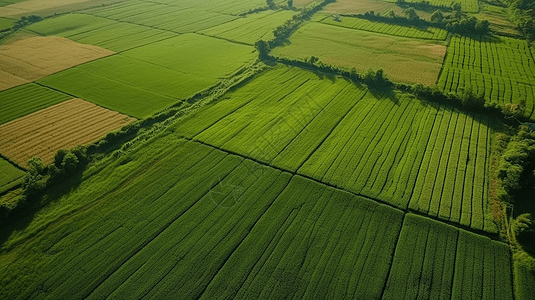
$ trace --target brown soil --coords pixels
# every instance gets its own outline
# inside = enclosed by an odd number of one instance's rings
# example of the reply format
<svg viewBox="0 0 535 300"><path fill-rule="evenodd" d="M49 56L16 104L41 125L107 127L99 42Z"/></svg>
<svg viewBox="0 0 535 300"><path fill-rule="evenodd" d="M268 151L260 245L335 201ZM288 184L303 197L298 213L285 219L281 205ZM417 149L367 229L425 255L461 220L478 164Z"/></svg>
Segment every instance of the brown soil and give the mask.
<svg viewBox="0 0 535 300"><path fill-rule="evenodd" d="M108 132L115 130L135 120L135 119L101 107L89 102L79 99L72 99L39 111L0 126L0 153L25 168L29 158L38 157L47 163L51 163L55 154L59 149L68 149L78 145L86 144L96 140Z"/></svg>

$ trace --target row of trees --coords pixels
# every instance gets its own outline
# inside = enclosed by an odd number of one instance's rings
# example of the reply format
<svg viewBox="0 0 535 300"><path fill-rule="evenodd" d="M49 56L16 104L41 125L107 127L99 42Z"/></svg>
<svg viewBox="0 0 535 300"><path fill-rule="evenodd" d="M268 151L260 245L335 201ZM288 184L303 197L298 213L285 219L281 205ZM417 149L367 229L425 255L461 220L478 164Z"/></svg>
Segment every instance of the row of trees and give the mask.
<svg viewBox="0 0 535 300"><path fill-rule="evenodd" d="M475 33L480 34L485 34L489 32L489 22L486 20L478 20L474 17L468 16L462 13L460 4L454 4L452 11L444 12L440 10L436 10L431 16L429 21L420 18L414 8L412 7L403 10L403 15L396 15L394 11L391 10L384 16L380 14L376 14L372 11L364 13L366 14L350 15L352 16L380 22L405 26L427 27L431 26L445 29L451 32L462 34L471 34Z"/></svg>
<svg viewBox="0 0 535 300"><path fill-rule="evenodd" d="M505 3L507 3L510 17L515 25L528 41L535 41L535 0L505 0Z"/></svg>

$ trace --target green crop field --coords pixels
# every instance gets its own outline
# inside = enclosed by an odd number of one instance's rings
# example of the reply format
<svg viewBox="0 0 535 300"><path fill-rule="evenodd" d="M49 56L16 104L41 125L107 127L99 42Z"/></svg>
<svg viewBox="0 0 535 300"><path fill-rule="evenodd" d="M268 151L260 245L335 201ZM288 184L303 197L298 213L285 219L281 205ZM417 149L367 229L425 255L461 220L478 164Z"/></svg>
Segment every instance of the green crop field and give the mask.
<svg viewBox="0 0 535 300"><path fill-rule="evenodd" d="M89 15L77 14L70 14L50 19L27 26L29 30L51 36L58 36L65 37L80 43L96 45L110 50L118 52L141 46L172 37L178 36L176 34L166 31L129 23L119 22Z"/></svg>
<svg viewBox="0 0 535 300"><path fill-rule="evenodd" d="M296 172L359 194L390 203L404 209L408 207L426 214L481 230L494 231L493 223L487 217L489 207L487 203L489 126L492 120L482 116L463 113L446 106L423 104L409 96L401 94L387 95L376 95L362 87L356 86L341 79L319 79L315 74L293 68L280 67L259 77L240 90L229 95L229 99L191 116L184 122L177 125L177 130L187 137L262 161L292 172ZM259 88L266 85L273 87L269 89ZM469 163L458 167L463 160Z"/></svg>
<svg viewBox="0 0 535 300"><path fill-rule="evenodd" d="M0 92L0 150L0 299L207 299L348 299L535 300L535 155L535 53L533 39L535 16L527 9L533 0L490 2L473 0L121 0L0 0L0 14L14 18L0 20L0 85L6 88ZM16 2L18 9L1 7Z"/></svg>
<svg viewBox="0 0 535 300"><path fill-rule="evenodd" d="M73 97L33 83L29 83L21 86L16 87L0 92L0 124L6 123L26 115L69 99L72 99Z"/></svg>
<svg viewBox="0 0 535 300"><path fill-rule="evenodd" d="M316 56L324 63L350 68L354 67L361 73L371 68L384 70L386 76L392 80L411 83L422 83L428 85L433 85L438 77L446 50L444 45L430 41L412 39L392 36L312 22L307 24L292 35L291 42L287 45L275 49L271 52L275 55L299 59L303 59L307 57Z"/></svg>
<svg viewBox="0 0 535 300"><path fill-rule="evenodd" d="M0 18L0 31L6 30L10 28L14 25L15 21L10 19L2 18ZM0 5L1 7L1 3Z"/></svg>
<svg viewBox="0 0 535 300"><path fill-rule="evenodd" d="M296 13L292 11L282 11L276 12L270 11L266 11L247 16L246 18L242 18L214 27L200 32L200 33L229 40L252 45L259 39L268 40L273 39L273 35L272 31L279 25L292 18Z"/></svg>
<svg viewBox="0 0 535 300"><path fill-rule="evenodd" d="M90 12L92 15L112 20L131 23L153 28L171 31L177 33L183 33L194 32L216 26L237 19L237 16L228 15L215 12L209 12L201 9L193 8L176 9L175 7L165 4L159 4L142 1L131 1L116 7L104 8Z"/></svg>
<svg viewBox="0 0 535 300"><path fill-rule="evenodd" d="M321 23L343 27L348 28L361 30L396 36L402 37L423 39L436 40L445 40L447 35L447 31L437 28L431 27L423 28L403 26L370 21L369 20L351 17L340 17L338 21L331 18L325 18Z"/></svg>
<svg viewBox="0 0 535 300"><path fill-rule="evenodd" d="M438 84L439 88L447 92L457 92L465 90L472 90L474 94L482 94L487 101L503 104L508 103L517 103L521 100L526 100L526 108L525 115L531 118L535 117L533 113L535 109L535 62L527 42L520 40L504 37L484 37L474 38L454 36L451 41Z"/></svg>
<svg viewBox="0 0 535 300"><path fill-rule="evenodd" d="M408 214L405 218L395 253L389 278L382 299L513 299L511 265L509 249L506 245L466 231L412 214Z"/></svg>
<svg viewBox="0 0 535 300"><path fill-rule="evenodd" d="M17 185L22 183L22 178L25 173L19 169L14 166L9 162L0 157L0 194L4 193L7 190Z"/></svg>
<svg viewBox="0 0 535 300"><path fill-rule="evenodd" d="M38 215L25 232L18 232L4 243L0 257L0 269L4 275L0 280L3 287L0 294L4 298L59 298L70 297L90 299L115 298L165 298L180 294L184 298L278 298L288 295L299 298L381 298L383 291L390 292L402 265L416 257L406 249L420 232L435 236L437 243L451 238L453 229L430 232L436 222L408 215L398 210L246 159L166 133L106 166L95 166L87 172L84 182L77 192L63 197L49 210ZM474 259L470 253L458 251L456 264L464 265L461 261ZM432 286L442 294L453 293L451 285ZM410 276L427 276L428 269L414 269ZM472 290L483 289L483 281L471 283ZM485 265L485 272L498 272L507 276L507 270L494 270ZM491 260L502 252L485 250ZM475 265L469 270L482 273L483 265ZM63 203L70 203L69 209L57 210ZM25 277L13 270L29 270ZM454 284L463 276L455 273ZM414 227L415 221L422 224L420 229ZM509 282L503 279L502 283L506 288ZM121 197L124 201L112 201Z"/></svg>
<svg viewBox="0 0 535 300"><path fill-rule="evenodd" d="M102 106L141 119L149 116L217 82L218 78L228 75L255 56L252 47L195 34L186 34L180 36L153 43L112 56L107 60L99 60L91 64L85 64L53 75L39 81L39 83L65 92ZM180 55L170 57L169 54L180 52ZM200 57L204 58L202 62L196 61Z"/></svg>

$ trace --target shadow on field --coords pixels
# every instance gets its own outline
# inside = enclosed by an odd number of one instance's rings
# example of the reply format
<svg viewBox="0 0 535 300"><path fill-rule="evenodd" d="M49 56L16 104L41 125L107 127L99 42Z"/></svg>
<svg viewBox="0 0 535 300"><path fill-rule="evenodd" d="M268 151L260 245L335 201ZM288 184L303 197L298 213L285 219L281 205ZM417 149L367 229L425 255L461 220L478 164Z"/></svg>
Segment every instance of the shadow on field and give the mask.
<svg viewBox="0 0 535 300"><path fill-rule="evenodd" d="M85 166L75 173L70 175L65 181L60 184L54 184L43 193L43 195L26 200L24 203L20 203L15 210L11 212L7 218L0 219L0 248L3 248L5 243L14 231L23 231L29 226L37 213L56 201L61 197L69 194L78 188L82 181L82 176ZM1 249L0 253L8 251L22 241L20 241L10 246L10 248ZM46 227L52 226L51 224Z"/></svg>

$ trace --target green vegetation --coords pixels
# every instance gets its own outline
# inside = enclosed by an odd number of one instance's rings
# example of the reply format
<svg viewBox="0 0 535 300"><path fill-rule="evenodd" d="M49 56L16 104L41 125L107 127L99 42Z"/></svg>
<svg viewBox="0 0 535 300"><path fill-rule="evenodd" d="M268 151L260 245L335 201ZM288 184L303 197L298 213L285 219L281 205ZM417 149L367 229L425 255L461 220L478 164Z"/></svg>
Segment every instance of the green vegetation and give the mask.
<svg viewBox="0 0 535 300"><path fill-rule="evenodd" d="M61 102L67 100L74 98L68 95L33 83L29 83L21 86L16 87L0 92L0 124L6 123L26 115Z"/></svg>
<svg viewBox="0 0 535 300"><path fill-rule="evenodd" d="M184 136L294 172L328 183L352 192L390 203L401 208L408 208L480 230L497 231L487 215L489 210L486 198L488 179L487 175L489 122L496 122L486 117L463 113L445 105L422 103L406 94L375 94L340 78L319 79L314 73L286 67L279 67L255 79L239 90L228 95L228 99L188 117L175 128ZM459 162L467 161L468 165L458 168ZM273 89L262 89L267 83ZM445 185L443 189L434 189L435 186Z"/></svg>
<svg viewBox="0 0 535 300"><path fill-rule="evenodd" d="M384 294L382 299L415 299L419 298L428 299L463 299L467 297L471 299L513 299L510 253L507 245L457 228L416 215L408 214L405 219L396 249L392 268Z"/></svg>
<svg viewBox="0 0 535 300"><path fill-rule="evenodd" d="M308 57L317 56L323 63L348 68L355 68L359 72L364 72L370 69L382 69L387 77L393 81L431 85L435 83L441 68L443 57L446 51L445 46L431 41L410 39L333 26L326 24L311 22L300 28L292 35L291 43L285 46L276 48L271 52L274 56L279 56L303 60Z"/></svg>
<svg viewBox="0 0 535 300"><path fill-rule="evenodd" d="M89 15L77 14L68 14L53 18L47 19L41 22L30 25L27 29L43 34L51 36L58 36L65 37L77 42L95 45L117 52L126 50L172 37L177 36L177 34L134 24L114 21Z"/></svg>
<svg viewBox="0 0 535 300"><path fill-rule="evenodd" d="M11 29L15 23L15 21L10 19L2 18L0 18L0 32Z"/></svg>
<svg viewBox="0 0 535 300"><path fill-rule="evenodd" d="M479 12L479 0L423 0L425 1L419 0L397 0L398 3L425 3L435 7L450 8L456 8L456 5L459 5L463 12L471 13L475 13Z"/></svg>
<svg viewBox="0 0 535 300"><path fill-rule="evenodd" d="M490 103L494 102L503 106L508 103L519 104L522 100L526 103L524 115L528 118L535 117L533 113L535 109L535 63L528 44L524 41L505 37L468 37L454 36L451 40L449 50L444 62L444 66L437 86L445 92L461 93L465 91L469 91L476 95L481 95Z"/></svg>
<svg viewBox="0 0 535 300"><path fill-rule="evenodd" d="M274 38L272 31L280 24L296 15L296 12L292 11L266 11L249 15L245 18L241 18L206 30L199 32L206 35L207 35L247 44L252 45L259 39L270 40Z"/></svg>
<svg viewBox="0 0 535 300"><path fill-rule="evenodd" d="M90 12L91 15L118 21L132 23L148 27L171 31L177 33L188 33L195 32L216 26L237 19L237 16L226 15L218 12L208 12L198 8L176 9L176 7L165 4L158 4L153 2L137 1L128 1L121 5L108 8L107 7Z"/></svg>
<svg viewBox="0 0 535 300"><path fill-rule="evenodd" d="M232 43L222 40L195 34L186 34L180 36L153 43L101 60L79 66L53 75L39 81L42 84L68 93L110 109L142 119L162 110L215 83L219 78L230 74L248 61L252 60L254 56L252 47Z"/></svg>
<svg viewBox="0 0 535 300"><path fill-rule="evenodd" d="M403 37L436 40L445 40L447 35L447 31L438 28L432 27L423 28L389 24L371 21L364 19L349 17L340 17L338 21L331 18L327 18L322 21L322 23L338 26L355 29L391 35Z"/></svg>
<svg viewBox="0 0 535 300"><path fill-rule="evenodd" d="M25 173L13 165L9 162L0 157L0 194L2 194L6 191L22 183L21 180Z"/></svg>

